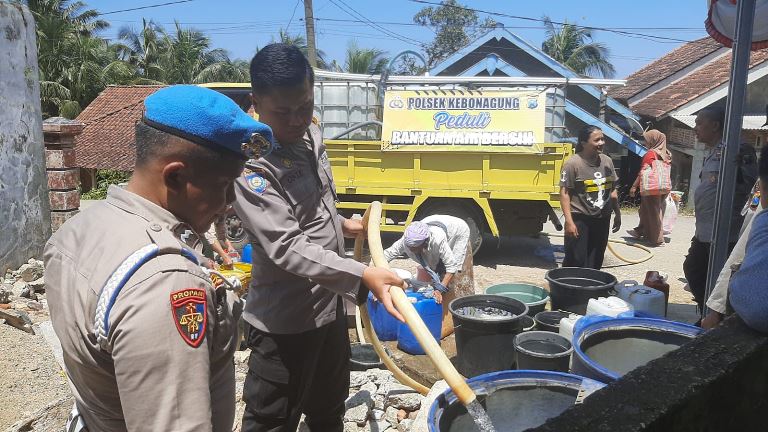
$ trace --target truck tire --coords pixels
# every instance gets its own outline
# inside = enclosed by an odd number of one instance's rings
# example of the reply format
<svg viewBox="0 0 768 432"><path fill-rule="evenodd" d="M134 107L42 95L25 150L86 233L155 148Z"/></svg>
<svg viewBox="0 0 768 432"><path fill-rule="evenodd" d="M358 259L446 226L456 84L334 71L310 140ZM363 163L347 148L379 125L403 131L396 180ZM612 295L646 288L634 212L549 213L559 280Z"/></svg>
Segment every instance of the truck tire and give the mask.
<svg viewBox="0 0 768 432"><path fill-rule="evenodd" d="M248 242L248 237L242 222L241 220L233 210L230 210L226 216L226 234L228 239L234 248L241 254L243 249Z"/></svg>
<svg viewBox="0 0 768 432"><path fill-rule="evenodd" d="M469 242L472 247L473 256L477 255L482 247L484 235L489 232L486 221L483 217L481 212L470 203L458 201L459 202L444 202L428 203L418 211L416 220L420 220L431 215L450 215L461 219L465 221L469 227L470 231L470 237Z"/></svg>

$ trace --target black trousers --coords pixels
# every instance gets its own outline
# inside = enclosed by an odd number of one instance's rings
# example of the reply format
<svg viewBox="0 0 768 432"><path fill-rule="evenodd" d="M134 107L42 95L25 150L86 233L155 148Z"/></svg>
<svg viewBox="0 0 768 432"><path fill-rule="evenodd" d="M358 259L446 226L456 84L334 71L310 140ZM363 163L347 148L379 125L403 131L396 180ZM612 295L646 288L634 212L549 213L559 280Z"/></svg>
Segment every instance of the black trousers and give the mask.
<svg viewBox="0 0 768 432"><path fill-rule="evenodd" d="M249 360L249 370L244 385L243 397L246 403L242 426L242 432L264 432L268 431L295 432L303 412L306 416L305 420L311 431L343 432L344 401L348 395L350 348L348 333L343 308L339 307L336 321L320 328L297 334L281 335L266 333L252 327L247 342L252 351Z"/></svg>
<svg viewBox="0 0 768 432"><path fill-rule="evenodd" d="M577 228L579 234L578 238L568 237L565 238L565 257L562 264L563 267L581 267L586 268L601 269L608 240L610 227L610 217L597 218L573 213L572 217Z"/></svg>
<svg viewBox="0 0 768 432"><path fill-rule="evenodd" d="M706 300L705 295L711 242L701 242L694 236L691 241L691 245L683 264L683 268L686 279L697 304L701 311ZM728 249L729 255L736 243L730 243Z"/></svg>

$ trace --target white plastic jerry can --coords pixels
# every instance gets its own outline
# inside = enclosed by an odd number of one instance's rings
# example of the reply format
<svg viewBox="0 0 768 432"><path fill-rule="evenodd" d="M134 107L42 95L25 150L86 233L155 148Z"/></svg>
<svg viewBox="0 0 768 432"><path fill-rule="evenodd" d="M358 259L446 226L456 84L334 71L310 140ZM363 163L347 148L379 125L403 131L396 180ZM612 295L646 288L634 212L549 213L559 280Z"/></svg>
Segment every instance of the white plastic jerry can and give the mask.
<svg viewBox="0 0 768 432"><path fill-rule="evenodd" d="M630 304L618 297L612 296L608 297L600 297L597 299L590 299L587 306L586 315L603 315L613 317L632 315L633 309Z"/></svg>
<svg viewBox="0 0 768 432"><path fill-rule="evenodd" d="M559 335L563 336L569 340L573 340L573 332L576 322L584 316L577 314L570 314L569 316L561 319L559 326Z"/></svg>
<svg viewBox="0 0 768 432"><path fill-rule="evenodd" d="M643 285L639 285L636 281L624 281L614 286L617 292L617 296L629 303L633 307L635 311L658 317L665 317L665 296L663 292Z"/></svg>

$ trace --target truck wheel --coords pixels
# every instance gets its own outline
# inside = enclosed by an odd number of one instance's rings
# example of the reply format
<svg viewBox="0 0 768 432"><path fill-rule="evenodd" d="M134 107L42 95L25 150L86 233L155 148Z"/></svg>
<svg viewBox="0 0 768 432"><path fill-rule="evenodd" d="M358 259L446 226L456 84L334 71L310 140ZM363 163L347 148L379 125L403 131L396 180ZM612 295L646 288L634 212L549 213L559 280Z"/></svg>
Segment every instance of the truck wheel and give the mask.
<svg viewBox="0 0 768 432"><path fill-rule="evenodd" d="M242 254L242 250L248 241L246 232L244 228L241 220L234 211L227 212L226 221L226 234L233 247Z"/></svg>
<svg viewBox="0 0 768 432"><path fill-rule="evenodd" d="M483 244L483 234L487 232L486 223L479 212L465 204L459 203L455 204L443 203L436 203L431 205L427 204L424 209L419 211L417 221L431 215L448 215L456 217L465 221L469 227L470 233L469 242L472 248L473 256L479 252Z"/></svg>

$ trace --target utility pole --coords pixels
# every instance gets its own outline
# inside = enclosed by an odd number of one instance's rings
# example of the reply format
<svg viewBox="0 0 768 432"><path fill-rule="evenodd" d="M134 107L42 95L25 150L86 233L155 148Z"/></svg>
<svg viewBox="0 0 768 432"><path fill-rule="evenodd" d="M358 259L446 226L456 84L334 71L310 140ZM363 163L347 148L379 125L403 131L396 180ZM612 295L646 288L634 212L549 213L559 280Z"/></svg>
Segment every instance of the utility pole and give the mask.
<svg viewBox="0 0 768 432"><path fill-rule="evenodd" d="M304 0L305 18L306 30L308 53L308 59L311 66L315 68L317 67L317 59L316 48L315 35L312 0Z"/></svg>

